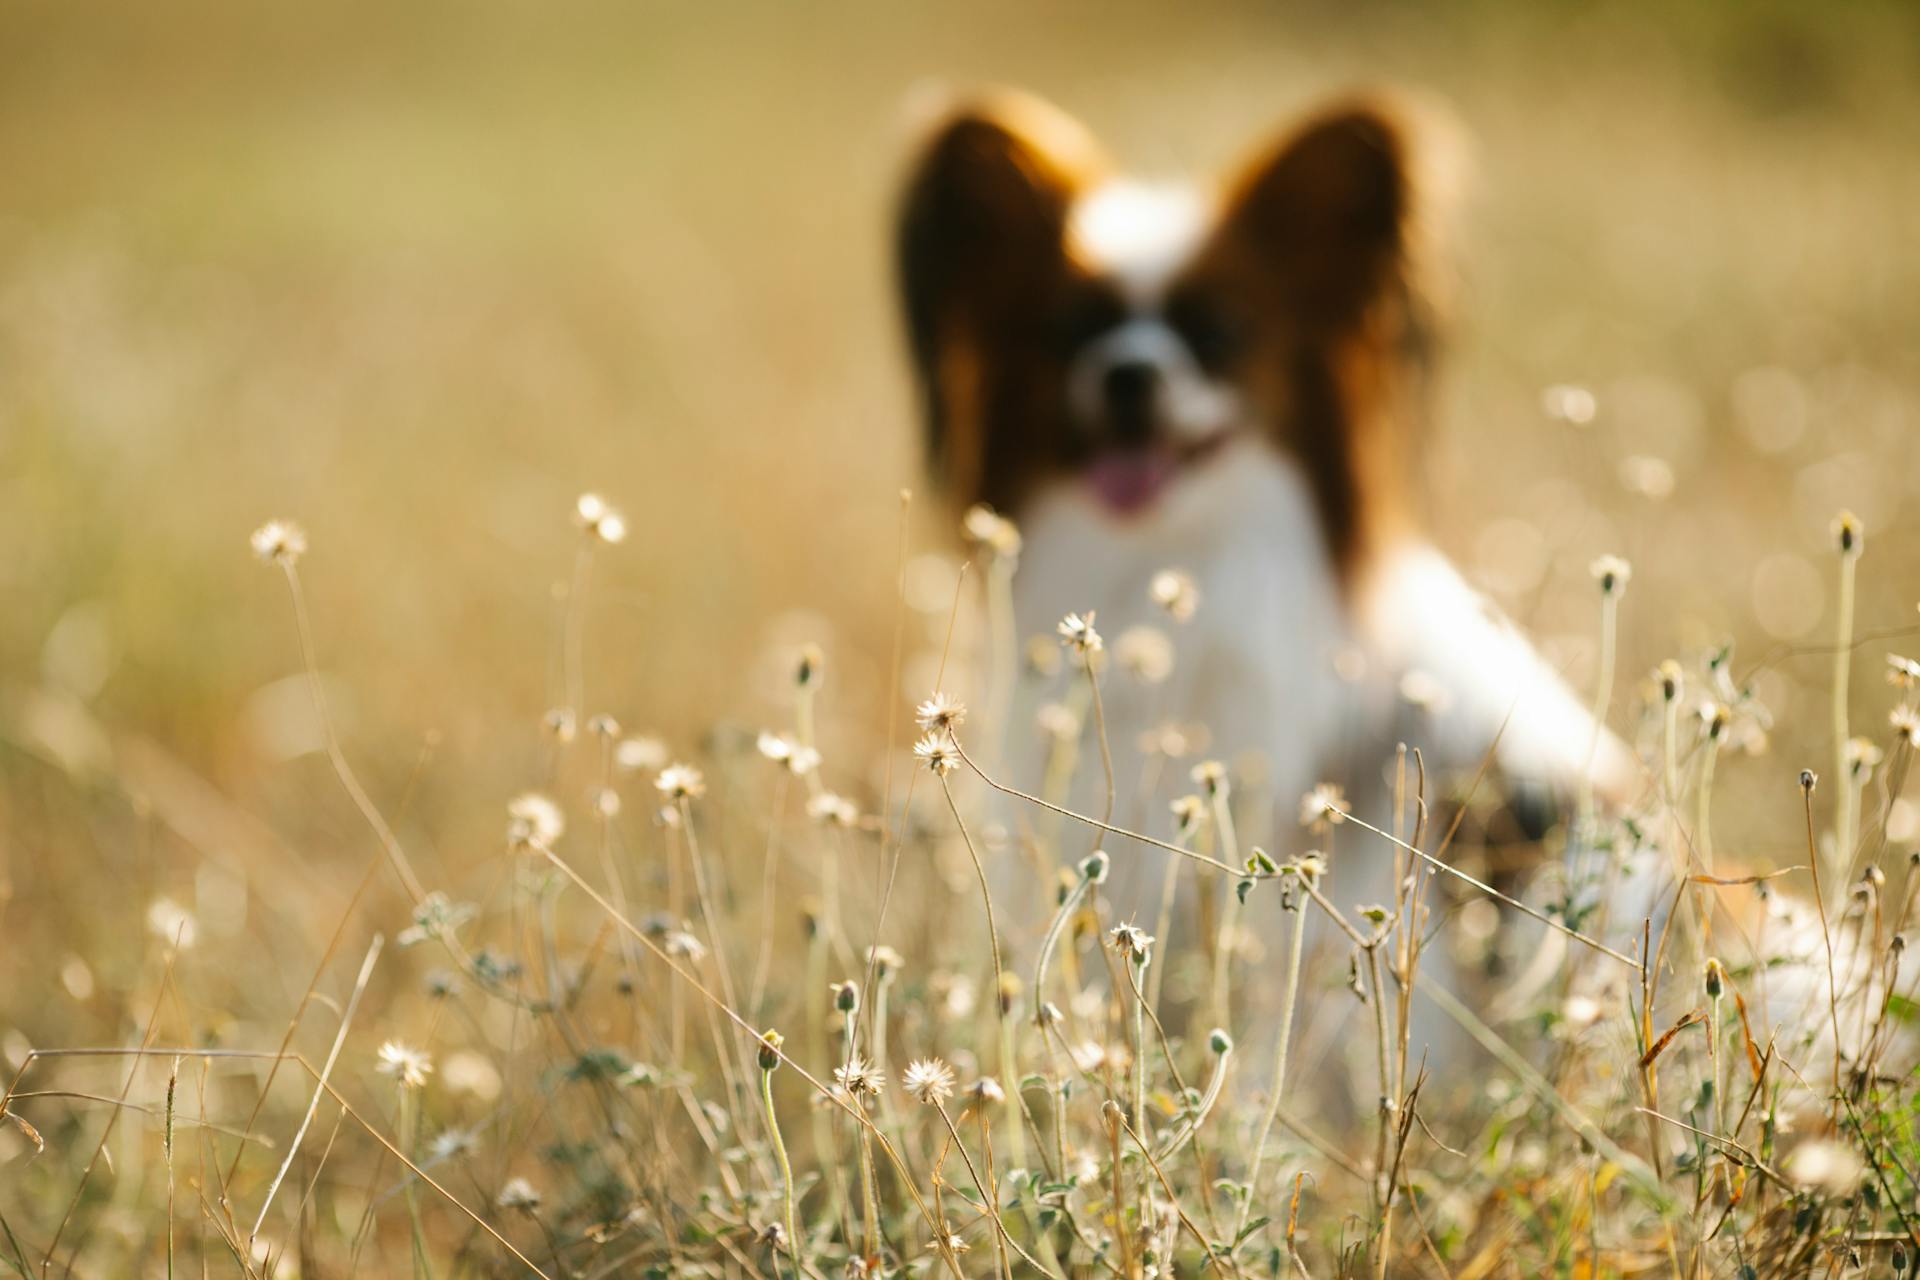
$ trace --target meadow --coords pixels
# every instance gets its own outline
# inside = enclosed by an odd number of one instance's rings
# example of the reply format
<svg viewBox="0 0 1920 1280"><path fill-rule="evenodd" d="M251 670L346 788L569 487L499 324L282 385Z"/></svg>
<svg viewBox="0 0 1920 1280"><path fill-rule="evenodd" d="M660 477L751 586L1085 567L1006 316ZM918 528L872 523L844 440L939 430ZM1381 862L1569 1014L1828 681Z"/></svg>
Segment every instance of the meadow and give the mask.
<svg viewBox="0 0 1920 1280"><path fill-rule="evenodd" d="M1920 1263L1910 862L1920 837L1904 656L1920 656L1920 172L1907 155L1920 95L1920 25L1899 5L1323 6L852 8L583 6L564 18L508 6L269 10L197 1L174 7L12 7L0 16L0 1043L0 1272L24 1275L1194 1275L1899 1275ZM1235 763L1173 758L1196 798L1135 838L1050 815L1038 923L990 939L980 866L1005 850L995 786L1045 790L980 768L993 540L970 539L924 481L888 279L886 227L916 104L942 83L1030 85L1080 113L1144 170L1207 171L1322 90L1362 81L1406 84L1447 104L1472 147L1448 365L1428 468L1437 537L1641 752L1653 782L1642 806L1520 853L1549 871L1516 879L1492 788L1405 785L1401 837L1511 891L1565 947L1566 968L1519 1006L1457 1019L1479 1047L1473 1070L1428 1080L1394 1034L1424 946L1452 947L1511 985L1519 944L1479 928L1488 894L1317 808L1248 816ZM1814 1017L1768 1017L1749 932L1711 973L1695 940L1704 903L1770 920L1756 894L1823 902ZM1169 859L1211 912L1246 894L1285 926L1260 937L1120 921L1102 907L1095 851ZM1675 943L1590 908L1611 867L1659 846L1699 851L1706 826L1729 885L1676 885ZM1428 941L1411 895L1369 916L1316 898L1306 851L1403 857L1442 926ZM1141 673L1047 635L1039 649L1067 705ZM1275 1044L1294 1009L1351 1008L1350 1042ZM1359 1105L1346 1117L1288 1107L1342 1073ZM1611 604L1589 571L1606 554L1633 566ZM1326 941L1293 964L1290 924L1312 915ZM1078 768L1098 769L1097 722L1078 716Z"/></svg>

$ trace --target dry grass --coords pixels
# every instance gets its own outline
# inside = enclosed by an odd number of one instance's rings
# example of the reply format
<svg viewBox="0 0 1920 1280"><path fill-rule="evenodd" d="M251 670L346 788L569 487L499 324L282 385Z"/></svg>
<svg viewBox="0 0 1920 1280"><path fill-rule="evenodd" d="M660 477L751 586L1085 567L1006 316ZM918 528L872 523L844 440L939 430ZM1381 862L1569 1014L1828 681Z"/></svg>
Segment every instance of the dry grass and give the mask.
<svg viewBox="0 0 1920 1280"><path fill-rule="evenodd" d="M1920 579L1916 236L1911 16L1892 6L1615 11L1378 9L1367 21L1222 8L1196 18L1151 7L948 17L877 7L832 25L768 6L705 22L594 6L566 25L507 9L271 13L206 4L103 21L53 8L0 14L0 547L0 1061L12 1083L0 1132L0 1274L522 1274L515 1250L548 1275L840 1273L853 1253L953 1275L1196 1266L1242 1232L1239 1274L1887 1274L1916 1214L1910 991L1873 1001L1911 907L1907 855L1920 830L1882 655L1913 650ZM1344 912L1357 940L1323 923L1291 984L1287 929L1259 939L1265 958L1161 940L1142 969L1104 943L1115 922L1072 871L1094 846L1165 858L1227 910L1229 882L1190 857L1062 820L1045 854L1075 887L1057 935L1006 927L997 954L1021 988L999 1018L976 854L997 854L986 785L965 760L939 780L912 761L910 705L974 668L968 644L947 656L955 544L923 507L901 576L898 491L914 461L880 251L903 98L933 76L1027 82L1063 99L1150 168L1210 165L1317 88L1362 76L1423 84L1450 99L1477 140L1480 191L1465 240L1464 317L1432 466L1441 541L1591 689L1606 663L1587 562L1610 550L1632 559L1606 708L1662 780L1573 879L1499 884L1626 959L1570 942L1568 972L1492 1022L1474 1078L1423 1078L1397 1024L1420 1001L1407 897L1377 926L1311 894L1284 861L1251 890L1249 911ZM1646 837L1727 868L1818 867L1826 893L1830 1029L1767 1008L1736 944L1712 998L1686 921L1752 887L1687 889L1667 962L1640 970L1642 922L1588 913L1613 858ZM1278 1005L1342 1009L1369 997L1331 1049L1302 1016L1288 1092L1344 1073L1358 1114L1308 1138L1269 1107ZM310 617L245 552L246 531L284 512L313 534L298 571ZM1771 727L1737 707L1717 741L1691 711L1722 643ZM1143 835L1230 861L1222 803ZM1827 525L1844 505L1868 525L1849 616ZM584 487L608 491L631 525L611 547L565 519ZM855 1049L887 1078L877 1099L812 1105ZM1846 810L1836 742L1857 734L1884 754ZM1593 386L1600 414L1583 427L1543 413L1541 387ZM820 750L816 771L789 773L755 750L763 726ZM654 782L670 758L699 766L705 793L664 796ZM1673 721L1646 671L1668 656L1686 668ZM913 1059L952 1065L956 1093L923 1074L922 1103L899 1087ZM1489 868L1475 803L1452 852ZM820 643L825 677L795 689L796 654ZM1390 847L1348 825L1334 852ZM1001 1236L976 1188L999 1185ZM1813 899L1800 870L1769 884ZM1798 769L1823 775L1804 811Z"/></svg>

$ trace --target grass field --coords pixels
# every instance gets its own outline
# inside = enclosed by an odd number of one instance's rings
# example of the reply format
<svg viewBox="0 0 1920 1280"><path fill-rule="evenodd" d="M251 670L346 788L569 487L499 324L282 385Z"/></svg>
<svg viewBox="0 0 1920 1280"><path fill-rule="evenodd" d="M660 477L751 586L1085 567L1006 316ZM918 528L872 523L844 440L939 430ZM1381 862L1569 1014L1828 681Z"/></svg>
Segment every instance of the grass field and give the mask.
<svg viewBox="0 0 1920 1280"><path fill-rule="evenodd" d="M896 592L900 488L923 486L887 271L888 218L916 104L944 85L1015 82L1059 100L1146 172L1209 172L1322 91L1364 82L1404 85L1446 104L1472 146L1452 347L1431 471L1439 539L1586 689L1597 677L1593 557L1628 556L1613 723L1658 741L1654 665L1731 648L1771 726L1719 754L1710 797L1715 844L1751 867L1807 862L1799 769L1834 772L1834 637L1851 626L1848 724L1882 748L1857 827L1890 879L1857 958L1891 953L1919 824L1883 655L1920 651L1920 165L1920 19L1903 4L1322 5L800 6L240 6L11 6L0 22L0 1065L18 1078L0 1133L0 1274L525 1275L494 1231L551 1275L788 1273L790 1255L758 1241L784 1214L753 1050L645 950L670 946L818 1078L843 1062L825 984L861 968L909 776L918 778L901 892L881 938L906 954L891 996L892 1076L873 1118L911 1173L877 1161L875 1220L864 1223L856 1123L809 1107L795 1070L773 1072L811 1272L841 1275L853 1244L927 1271L995 1272L995 1233L965 1201L985 1171L946 1155L944 1200L930 1191L946 1128L896 1087L907 1058L939 1054L974 1075L1065 1077L1028 1020L1003 1058L977 887L949 811L903 751L944 637L958 540L931 500L916 502L906 605ZM1914 1209L1911 1052L1830 1102L1815 1051L1777 1105L1865 1168L1786 1186L1677 1130L1656 1139L1618 1090L1634 1075L1625 1009L1606 1052L1553 1027L1563 1008L1500 1027L1585 1118L1575 1123L1516 1072L1427 1118L1446 1145L1410 1136L1388 1274L1888 1274ZM1071 1275L1197 1264L1243 1218L1242 1275L1294 1266L1285 1230L1298 1171L1298 1265L1318 1276L1374 1267L1373 1117L1350 1135L1357 1182L1295 1138L1276 1138L1251 1210L1213 1184L1245 1178L1270 1063L1240 1058L1245 1080L1164 1171L1110 1153L1103 1089L1130 1105L1128 1073L1096 1061L1062 1119L1090 1171L1072 1182L1045 1106L1025 1136L1008 1107L957 1132L968 1159L1036 1172L1005 1187L1013 1238ZM824 828L753 747L761 728L800 732L796 696L809 707L824 785L876 819ZM1722 1011L1660 1058L1675 1096L1724 1126L1699 1082L1751 1085L1743 1040ZM703 769L708 789L660 823L656 769L610 765L615 741L642 736ZM283 572L249 553L248 534L273 517L305 528L303 636ZM477 905L474 919L404 947L418 888ZM568 832L507 839L509 800L535 791L559 802ZM1201 1091L1217 1059L1200 1023L1166 1027L1184 1081ZM1868 531L1850 611L1829 525L1846 508ZM595 546L572 516L589 489L625 514L625 541ZM546 854L644 917L668 912L666 932L621 930ZM423 1048L436 1068L418 1089L379 1069L385 1041ZM1094 915L1059 944L1070 982L1102 965ZM1593 422L1556 420L1542 393L1564 383L1593 389ZM1688 968L1654 1012L1657 1033L1700 1003ZM1160 1140L1180 1130L1179 1081L1155 1075ZM804 644L825 654L819 693L795 694L793 667ZM1135 1044L1128 1004L1076 1011ZM170 1052L41 1058L36 1052L145 1045ZM281 1046L320 1068L344 1026L327 1093ZM1040 939L1018 938L1009 963L1031 980ZM1816 795L1820 840L1837 824L1830 780ZM951 1217L971 1252L927 1248ZM1342 990L1344 958L1308 983ZM573 708L571 742L542 722Z"/></svg>

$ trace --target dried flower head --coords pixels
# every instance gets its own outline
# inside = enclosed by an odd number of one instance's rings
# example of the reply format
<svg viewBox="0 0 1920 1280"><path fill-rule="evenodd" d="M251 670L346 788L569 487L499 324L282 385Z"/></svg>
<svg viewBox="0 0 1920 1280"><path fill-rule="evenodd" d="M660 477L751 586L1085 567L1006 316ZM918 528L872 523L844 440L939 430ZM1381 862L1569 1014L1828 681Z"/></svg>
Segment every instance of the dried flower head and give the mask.
<svg viewBox="0 0 1920 1280"><path fill-rule="evenodd" d="M616 718L606 713L598 713L588 719L587 728L589 733L604 740L612 740L620 734L620 726Z"/></svg>
<svg viewBox="0 0 1920 1280"><path fill-rule="evenodd" d="M1888 684L1902 690L1911 690L1920 687L1920 661L1894 654L1886 654Z"/></svg>
<svg viewBox="0 0 1920 1280"><path fill-rule="evenodd" d="M967 538L991 551L994 555L1008 559L1018 557L1022 547L1022 538L1016 525L985 504L974 504L964 513L962 527Z"/></svg>
<svg viewBox="0 0 1920 1280"><path fill-rule="evenodd" d="M856 824L859 816L856 806L846 798L832 792L822 791L808 798L806 810L809 817L826 825L845 828Z"/></svg>
<svg viewBox="0 0 1920 1280"><path fill-rule="evenodd" d="M1134 925L1128 923L1119 925L1109 931L1110 943L1120 954L1141 964L1148 963L1155 938Z"/></svg>
<svg viewBox="0 0 1920 1280"><path fill-rule="evenodd" d="M965 705L941 691L936 691L916 708L917 721L922 730L950 732L964 721L966 714Z"/></svg>
<svg viewBox="0 0 1920 1280"><path fill-rule="evenodd" d="M509 1179L502 1187L496 1199L496 1206L504 1210L524 1212L530 1214L537 1211L541 1203L541 1195L526 1178L517 1176Z"/></svg>
<svg viewBox="0 0 1920 1280"><path fill-rule="evenodd" d="M1094 626L1094 614L1090 612L1084 616L1077 613L1068 613L1058 625L1057 631L1064 644L1074 649L1083 656L1100 650L1105 646L1102 638Z"/></svg>
<svg viewBox="0 0 1920 1280"><path fill-rule="evenodd" d="M1624 590L1632 575L1631 565L1624 559L1616 555L1602 555L1590 563L1590 572L1595 581L1599 585L1603 595L1612 596Z"/></svg>
<svg viewBox="0 0 1920 1280"><path fill-rule="evenodd" d="M856 1052L843 1066L835 1068L833 1074L836 1081L855 1100L862 1096L877 1096L884 1087L885 1075L874 1065Z"/></svg>
<svg viewBox="0 0 1920 1280"><path fill-rule="evenodd" d="M433 1070L432 1061L426 1053L395 1040L387 1040L377 1050L377 1070L382 1074L395 1077L403 1088L414 1089L422 1087Z"/></svg>
<svg viewBox="0 0 1920 1280"><path fill-rule="evenodd" d="M1225 764L1217 760L1206 760L1196 764L1190 772L1190 779L1203 789L1209 797L1217 796L1228 787L1228 773Z"/></svg>
<svg viewBox="0 0 1920 1280"><path fill-rule="evenodd" d="M1830 532L1837 550L1843 558L1852 559L1857 557L1864 551L1864 525L1851 511L1843 510L1835 516L1830 527Z"/></svg>
<svg viewBox="0 0 1920 1280"><path fill-rule="evenodd" d="M842 1014L851 1014L858 1011L860 1002L860 987L853 979L831 984L830 991L835 1009Z"/></svg>
<svg viewBox="0 0 1920 1280"><path fill-rule="evenodd" d="M575 711L568 707L554 707L545 712L542 718L542 726L544 731L561 743L571 743L577 735L577 717Z"/></svg>
<svg viewBox="0 0 1920 1280"><path fill-rule="evenodd" d="M254 555L264 562L288 566L294 564L307 551L307 537L301 526L290 521L273 519L260 526L250 535L250 544Z"/></svg>
<svg viewBox="0 0 1920 1280"><path fill-rule="evenodd" d="M543 793L527 792L513 798L508 805L508 840L510 847L517 849L531 848L550 849L565 831L565 818L557 804Z"/></svg>
<svg viewBox="0 0 1920 1280"><path fill-rule="evenodd" d="M648 735L626 737L616 747L614 757L616 766L627 772L650 771L660 769L668 763L669 752L664 740Z"/></svg>
<svg viewBox="0 0 1920 1280"><path fill-rule="evenodd" d="M1321 782L1303 796L1300 806L1300 823L1313 831L1324 831L1328 826L1343 823L1350 812L1350 806L1340 786Z"/></svg>
<svg viewBox="0 0 1920 1280"><path fill-rule="evenodd" d="M876 983L886 983L904 967L904 959L897 950L887 945L882 944L868 948L866 957L873 970Z"/></svg>
<svg viewBox="0 0 1920 1280"><path fill-rule="evenodd" d="M1901 705L1890 712L1889 721L1897 739L1911 748L1920 748L1920 711L1911 706Z"/></svg>
<svg viewBox="0 0 1920 1280"><path fill-rule="evenodd" d="M690 765L676 763L662 769L655 781L656 789L671 800L687 800L700 798L705 792L704 777L700 770Z"/></svg>
<svg viewBox="0 0 1920 1280"><path fill-rule="evenodd" d="M994 1077L982 1077L967 1088L967 1096L975 1105L998 1105L1005 1102L1005 1091Z"/></svg>
<svg viewBox="0 0 1920 1280"><path fill-rule="evenodd" d="M917 741L913 749L917 759L936 775L944 776L952 771L959 763L959 754L948 739L940 735L929 733Z"/></svg>
<svg viewBox="0 0 1920 1280"><path fill-rule="evenodd" d="M1845 756L1850 776L1854 781L1863 783L1883 758L1883 752L1872 740L1862 737L1850 738L1845 745Z"/></svg>
<svg viewBox="0 0 1920 1280"><path fill-rule="evenodd" d="M1156 573L1149 583L1149 595L1153 603L1175 621L1183 623L1191 620L1199 608L1200 598L1198 588L1191 576L1183 570L1169 567Z"/></svg>
<svg viewBox="0 0 1920 1280"><path fill-rule="evenodd" d="M797 776L804 776L813 772L820 764L820 755L815 749L796 743L787 736L763 730L758 736L755 747L763 757Z"/></svg>
<svg viewBox="0 0 1920 1280"><path fill-rule="evenodd" d="M1178 833L1183 836L1190 836L1206 821L1208 810L1206 802L1200 795L1188 794L1176 798L1170 802L1169 809L1175 821Z"/></svg>
<svg viewBox="0 0 1920 1280"><path fill-rule="evenodd" d="M1165 682L1172 674L1175 662L1175 652L1172 640L1165 632L1151 626L1132 626L1121 632L1115 641L1114 656L1123 671L1146 684L1155 685Z"/></svg>
<svg viewBox="0 0 1920 1280"><path fill-rule="evenodd" d="M623 541L627 531L624 517L596 493L583 493L575 502L575 523L590 536L608 545L614 545Z"/></svg>
<svg viewBox="0 0 1920 1280"><path fill-rule="evenodd" d="M1670 704L1678 700L1684 688L1683 672L1679 663L1671 658L1661 662L1656 669L1655 678L1660 688L1663 701Z"/></svg>
<svg viewBox="0 0 1920 1280"><path fill-rule="evenodd" d="M911 1061L903 1073L901 1083L907 1093L923 1105L934 1105L952 1096L955 1084L955 1075L948 1063L936 1058Z"/></svg>

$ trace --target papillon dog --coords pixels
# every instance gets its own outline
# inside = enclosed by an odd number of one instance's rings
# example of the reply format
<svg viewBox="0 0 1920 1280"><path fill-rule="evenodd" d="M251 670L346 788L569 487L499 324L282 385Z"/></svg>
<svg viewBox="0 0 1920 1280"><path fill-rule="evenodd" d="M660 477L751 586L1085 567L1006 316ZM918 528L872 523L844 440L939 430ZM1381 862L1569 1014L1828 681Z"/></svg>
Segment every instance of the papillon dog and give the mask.
<svg viewBox="0 0 1920 1280"><path fill-rule="evenodd" d="M1399 742L1420 746L1429 769L1468 768L1491 753L1506 774L1622 798L1637 785L1635 762L1519 633L1499 617L1420 531L1419 470L1438 317L1437 196L1407 112L1372 97L1336 102L1312 114L1213 188L1145 183L1123 176L1080 124L1034 98L1002 92L957 109L930 136L906 187L896 242L906 322L926 419L929 459L942 488L961 505L983 503L1014 519L1024 536L1012 609L1020 635L1048 634L1065 611L1087 614L1110 640L1157 619L1149 585L1161 570L1178 569L1202 605L1176 634L1180 658L1165 685L1133 696L1116 682L1103 709L1126 818L1149 821L1136 740L1159 718L1206 726L1209 754L1252 774L1282 815L1319 783L1340 784L1357 812L1380 822ZM1387 850L1332 873L1343 897L1391 898ZM1010 725L1008 767L1033 783L1029 698ZM1099 786L1084 767L1074 794L1084 804Z"/></svg>

